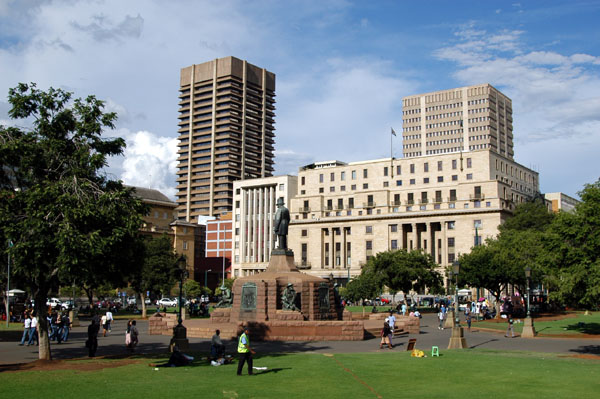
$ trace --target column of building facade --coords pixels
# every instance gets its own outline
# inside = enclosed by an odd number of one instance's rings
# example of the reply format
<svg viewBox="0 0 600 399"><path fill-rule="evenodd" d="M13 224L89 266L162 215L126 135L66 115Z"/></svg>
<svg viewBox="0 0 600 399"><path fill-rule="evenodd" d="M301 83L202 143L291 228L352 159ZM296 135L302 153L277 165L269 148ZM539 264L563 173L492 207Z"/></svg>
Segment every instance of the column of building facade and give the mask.
<svg viewBox="0 0 600 399"><path fill-rule="evenodd" d="M411 223L412 231L412 246L411 248L409 244L409 248L412 250L414 250L418 248L418 240L417 223Z"/></svg>
<svg viewBox="0 0 600 399"><path fill-rule="evenodd" d="M441 228L442 244L441 255L442 253L441 259L440 266L446 265L448 257L447 235L447 222L442 220L441 224Z"/></svg>
<svg viewBox="0 0 600 399"><path fill-rule="evenodd" d="M265 187L261 187L257 190L258 194L257 215L258 220L257 227L258 228L257 233L257 253L256 262L262 262L263 248L263 241L264 243L263 237L264 212L263 208L264 204Z"/></svg>
<svg viewBox="0 0 600 399"><path fill-rule="evenodd" d="M265 216L267 221L265 231L265 246L266 254L265 261L270 261L270 257L273 246L273 216L274 218L275 191L273 186L268 186L268 197L267 205L265 209L266 214Z"/></svg>

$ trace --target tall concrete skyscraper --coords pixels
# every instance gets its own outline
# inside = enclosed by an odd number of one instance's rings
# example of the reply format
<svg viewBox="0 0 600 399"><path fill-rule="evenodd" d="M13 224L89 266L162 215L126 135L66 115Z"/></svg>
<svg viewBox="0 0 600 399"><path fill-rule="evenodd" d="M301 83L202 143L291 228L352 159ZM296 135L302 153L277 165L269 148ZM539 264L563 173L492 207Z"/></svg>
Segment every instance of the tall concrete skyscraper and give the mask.
<svg viewBox="0 0 600 399"><path fill-rule="evenodd" d="M513 161L514 155L513 146L512 101L499 91L489 84L478 85L409 96L403 98L403 157L410 157L449 153L482 149L489 149Z"/></svg>
<svg viewBox="0 0 600 399"><path fill-rule="evenodd" d="M182 68L180 77L179 114L179 140L177 182L178 219L194 223L200 216L214 216L233 209L233 182L237 180L272 176L273 171L275 90L275 74L234 57L225 57L204 63Z"/></svg>

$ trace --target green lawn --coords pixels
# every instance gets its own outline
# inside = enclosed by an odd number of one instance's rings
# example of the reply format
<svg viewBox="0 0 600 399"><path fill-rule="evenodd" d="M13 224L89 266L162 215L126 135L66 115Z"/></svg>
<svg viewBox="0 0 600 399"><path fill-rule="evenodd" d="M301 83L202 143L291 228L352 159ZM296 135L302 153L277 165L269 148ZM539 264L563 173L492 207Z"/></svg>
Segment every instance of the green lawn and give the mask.
<svg viewBox="0 0 600 399"><path fill-rule="evenodd" d="M588 315L585 315L584 312L577 312L575 317L568 317L561 320L549 321L541 321L534 319L534 325L537 332L544 334L566 334L570 335L585 334L593 334L600 335L600 312L592 312ZM506 319L501 319L501 322L487 321L475 323L472 326L506 331L508 324ZM514 327L515 331L521 333L523 326L523 319L519 319L521 323L514 322Z"/></svg>
<svg viewBox="0 0 600 399"><path fill-rule="evenodd" d="M269 368L266 372L257 372L255 376L236 376L236 364L214 367L199 359L191 367L154 369L147 364L158 359L138 358L139 363L120 367L108 367L98 371L56 370L52 371L0 372L0 398L32 398L31 385L34 382L36 392L55 392L59 386L61 399L78 398L118 398L139 397L144 399L177 397L188 398L305 398L315 396L326 398L460 398L499 397L522 398L540 397L565 398L596 398L600 389L600 360L570 358L549 354L480 350L442 350L441 357L411 358L409 352L390 352L359 354L274 354L255 357L254 366ZM110 360L90 360L96 362L117 363L120 359ZM73 361L82 365L89 360Z"/></svg>

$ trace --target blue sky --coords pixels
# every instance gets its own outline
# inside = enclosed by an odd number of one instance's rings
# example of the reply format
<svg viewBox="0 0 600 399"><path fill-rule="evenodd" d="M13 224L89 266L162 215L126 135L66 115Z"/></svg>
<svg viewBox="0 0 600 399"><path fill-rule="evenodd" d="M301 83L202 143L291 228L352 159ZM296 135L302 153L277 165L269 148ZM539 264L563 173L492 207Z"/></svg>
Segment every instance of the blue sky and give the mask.
<svg viewBox="0 0 600 399"><path fill-rule="evenodd" d="M600 176L597 157L600 146L600 1L281 1L152 1L0 0L0 123L8 125L6 93L19 82L37 82L40 88L59 87L72 91L78 98L93 94L107 101L107 108L120 114L117 129L106 135L125 137L128 146L123 157L112 158L107 172L129 184L155 188L174 196L178 89L180 68L231 54L277 74L276 149L276 174L297 174L298 167L315 161L336 159L348 162L389 157L389 126L400 132L402 127L401 100L403 96L488 82L513 99L515 150L516 161L540 172L541 192L561 191L574 196L587 183L595 182ZM394 138L394 156L401 157L402 141Z"/></svg>

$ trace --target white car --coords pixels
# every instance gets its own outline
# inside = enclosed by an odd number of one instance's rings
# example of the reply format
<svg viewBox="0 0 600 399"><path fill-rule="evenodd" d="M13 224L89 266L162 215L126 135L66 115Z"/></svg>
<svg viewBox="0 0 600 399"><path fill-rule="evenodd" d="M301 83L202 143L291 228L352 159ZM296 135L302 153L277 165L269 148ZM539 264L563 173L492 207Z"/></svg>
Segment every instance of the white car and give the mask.
<svg viewBox="0 0 600 399"><path fill-rule="evenodd" d="M55 308L61 306L62 302L57 298L51 298L47 300L46 305L49 306L54 309Z"/></svg>
<svg viewBox="0 0 600 399"><path fill-rule="evenodd" d="M177 300L168 298L162 298L156 303L160 306L172 307L176 307L177 305Z"/></svg>

